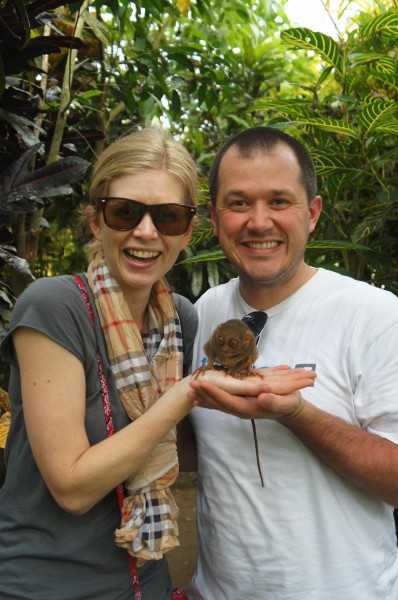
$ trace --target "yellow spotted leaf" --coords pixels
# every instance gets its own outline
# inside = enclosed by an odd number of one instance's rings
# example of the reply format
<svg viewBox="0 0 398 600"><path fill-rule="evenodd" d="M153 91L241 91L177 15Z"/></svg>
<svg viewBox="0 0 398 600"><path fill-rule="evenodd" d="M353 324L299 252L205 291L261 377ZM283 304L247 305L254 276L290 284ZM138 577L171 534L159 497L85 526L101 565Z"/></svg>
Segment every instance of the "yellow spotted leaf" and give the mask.
<svg viewBox="0 0 398 600"><path fill-rule="evenodd" d="M191 3L190 0L177 0L177 5L179 10L181 14L185 17L189 14L188 13L190 6Z"/></svg>
<svg viewBox="0 0 398 600"><path fill-rule="evenodd" d="M6 441L9 429L10 423L10 416L11 418L10 412L5 412L0 418L0 448L5 448Z"/></svg>

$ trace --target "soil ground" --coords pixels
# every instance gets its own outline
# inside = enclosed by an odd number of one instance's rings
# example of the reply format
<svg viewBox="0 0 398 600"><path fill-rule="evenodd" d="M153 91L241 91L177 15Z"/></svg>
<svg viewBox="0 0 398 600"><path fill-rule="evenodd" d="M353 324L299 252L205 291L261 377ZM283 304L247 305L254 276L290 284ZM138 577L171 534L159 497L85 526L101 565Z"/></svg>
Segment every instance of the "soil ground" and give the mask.
<svg viewBox="0 0 398 600"><path fill-rule="evenodd" d="M196 473L180 473L176 481L172 487L172 492L180 511L178 521L181 547L169 552L167 557L174 587L180 586L186 589L194 573L196 567L197 549L196 526Z"/></svg>

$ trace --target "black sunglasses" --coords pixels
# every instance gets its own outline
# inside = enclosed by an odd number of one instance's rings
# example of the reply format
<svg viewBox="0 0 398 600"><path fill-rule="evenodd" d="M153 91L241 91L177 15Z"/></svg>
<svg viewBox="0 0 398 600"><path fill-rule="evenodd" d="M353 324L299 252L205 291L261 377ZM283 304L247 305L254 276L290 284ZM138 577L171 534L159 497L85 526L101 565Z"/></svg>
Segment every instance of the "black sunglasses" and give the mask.
<svg viewBox="0 0 398 600"><path fill-rule="evenodd" d="M102 209L104 221L109 228L120 231L127 231L133 229L138 226L145 214L149 212L154 225L161 234L169 236L177 236L186 233L193 218L197 211L197 207L175 203L167 203L150 205L135 200L122 198L107 197L99 199Z"/></svg>
<svg viewBox="0 0 398 600"><path fill-rule="evenodd" d="M267 314L261 311L254 311L249 313L242 318L242 321L246 323L253 333L256 340L256 344L258 344L260 336L263 330L268 318Z"/></svg>

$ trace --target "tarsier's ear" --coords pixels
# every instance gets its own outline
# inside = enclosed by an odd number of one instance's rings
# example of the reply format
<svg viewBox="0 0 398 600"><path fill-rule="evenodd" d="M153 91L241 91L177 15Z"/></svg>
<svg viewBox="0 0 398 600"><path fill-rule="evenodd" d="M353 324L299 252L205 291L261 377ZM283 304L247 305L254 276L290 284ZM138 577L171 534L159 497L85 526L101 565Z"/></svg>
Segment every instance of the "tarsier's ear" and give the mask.
<svg viewBox="0 0 398 600"><path fill-rule="evenodd" d="M245 334L245 341L248 342L252 341L253 337L254 337L252 332L249 329Z"/></svg>

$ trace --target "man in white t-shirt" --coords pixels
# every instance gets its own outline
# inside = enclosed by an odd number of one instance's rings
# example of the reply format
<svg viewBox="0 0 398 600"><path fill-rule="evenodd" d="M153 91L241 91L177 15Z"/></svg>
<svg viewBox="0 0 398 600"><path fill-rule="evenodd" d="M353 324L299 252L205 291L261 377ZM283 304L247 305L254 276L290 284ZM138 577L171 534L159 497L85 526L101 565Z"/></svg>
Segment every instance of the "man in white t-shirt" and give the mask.
<svg viewBox="0 0 398 600"><path fill-rule="evenodd" d="M315 229L323 204L317 192L315 167L307 150L295 138L269 127L256 127L245 131L228 141L216 156L210 173L211 215L214 233L226 255L236 269L239 277L206 292L196 304L199 316L199 333L194 347L193 370L206 364L203 346L218 323L256 311L265 311L269 317L258 342L259 356L255 367L270 367L282 364L316 371L315 385L297 394L282 396L263 393L257 398L231 396L198 378L192 385L199 405L191 413L198 448L198 521L199 553L198 566L189 590L189 600L398 600L398 558L392 506L398 506L398 300L393 294L325 269L314 269L303 261L309 234ZM257 466L251 419L255 419L260 462ZM262 487L259 468L265 480Z"/></svg>

